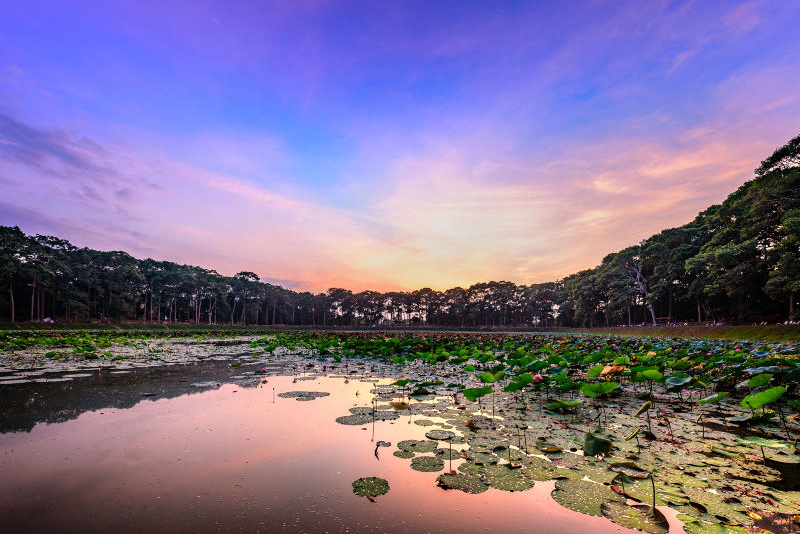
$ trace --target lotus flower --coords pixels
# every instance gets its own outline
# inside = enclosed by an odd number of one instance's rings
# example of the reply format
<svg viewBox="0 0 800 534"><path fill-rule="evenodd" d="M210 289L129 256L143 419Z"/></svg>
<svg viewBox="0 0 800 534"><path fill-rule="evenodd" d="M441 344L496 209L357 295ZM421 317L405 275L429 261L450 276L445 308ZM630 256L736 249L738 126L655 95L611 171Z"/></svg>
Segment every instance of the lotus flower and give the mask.
<svg viewBox="0 0 800 534"><path fill-rule="evenodd" d="M544 380L542 376L542 375L538 374L538 373L534 375L532 380L533 380L534 383L538 383Z"/></svg>

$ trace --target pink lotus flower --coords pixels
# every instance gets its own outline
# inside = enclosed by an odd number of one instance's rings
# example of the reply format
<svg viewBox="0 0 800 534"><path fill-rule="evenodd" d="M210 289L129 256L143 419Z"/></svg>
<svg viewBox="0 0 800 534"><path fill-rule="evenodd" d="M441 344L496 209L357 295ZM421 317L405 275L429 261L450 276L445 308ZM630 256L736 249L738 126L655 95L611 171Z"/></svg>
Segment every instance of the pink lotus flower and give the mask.
<svg viewBox="0 0 800 534"><path fill-rule="evenodd" d="M538 373L533 376L533 381L534 383L538 383L542 381L543 379L543 377L539 374Z"/></svg>

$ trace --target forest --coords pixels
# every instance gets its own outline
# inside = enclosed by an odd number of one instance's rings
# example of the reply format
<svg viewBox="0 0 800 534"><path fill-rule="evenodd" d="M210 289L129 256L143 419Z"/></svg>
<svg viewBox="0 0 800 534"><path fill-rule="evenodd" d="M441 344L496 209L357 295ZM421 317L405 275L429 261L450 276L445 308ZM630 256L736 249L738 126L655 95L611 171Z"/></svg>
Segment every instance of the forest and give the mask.
<svg viewBox="0 0 800 534"><path fill-rule="evenodd" d="M557 281L527 285L493 281L439 291L430 288L391 292L361 291L333 288L323 293L300 292L262 281L256 273L244 271L228 277L210 269L151 259L137 259L122 251L102 251L76 247L64 239L45 235L26 235L16 226L0 226L0 318L12 321L131 321L212 324L336 326L421 326L463 328L503 327L598 326L686 322L745 323L797 320L796 298L800 288L800 134L763 161L752 178L720 204L709 207L688 224L663 231L625 249L607 255L597 267L577 272Z"/></svg>

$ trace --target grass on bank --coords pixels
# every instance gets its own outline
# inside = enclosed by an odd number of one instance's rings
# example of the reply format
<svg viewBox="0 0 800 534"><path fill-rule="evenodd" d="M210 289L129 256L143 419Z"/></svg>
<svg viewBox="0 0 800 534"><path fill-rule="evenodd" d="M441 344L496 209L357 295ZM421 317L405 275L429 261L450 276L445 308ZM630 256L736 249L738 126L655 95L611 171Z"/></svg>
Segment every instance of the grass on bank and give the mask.
<svg viewBox="0 0 800 534"><path fill-rule="evenodd" d="M304 330L331 331L363 330L374 331L451 331L485 333L490 332L502 332L507 330L434 328L426 327L369 328L286 326L242 325L217 325L176 323L170 324L144 323L52 323L0 322L0 331L35 332L96 331L143 333L169 332L173 335L179 332L196 333L226 333L259 334L277 331L300 331ZM800 327L771 325L767 326L681 326L633 327L563 328L536 330L513 329L508 331L515 333L554 333L605 334L625 337L636 336L646 336L779 342L800 342Z"/></svg>

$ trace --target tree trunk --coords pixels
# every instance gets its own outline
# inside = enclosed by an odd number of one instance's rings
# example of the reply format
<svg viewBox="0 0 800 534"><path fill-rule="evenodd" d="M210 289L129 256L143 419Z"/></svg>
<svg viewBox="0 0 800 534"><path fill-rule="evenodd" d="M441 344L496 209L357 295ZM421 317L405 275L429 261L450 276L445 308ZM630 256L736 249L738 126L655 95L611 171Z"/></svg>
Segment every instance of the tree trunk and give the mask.
<svg viewBox="0 0 800 534"><path fill-rule="evenodd" d="M31 303L30 314L30 321L32 322L34 319L35 300L36 286L36 279L35 277L32 283Z"/></svg>
<svg viewBox="0 0 800 534"><path fill-rule="evenodd" d="M13 289L13 277L9 272L9 292L10 296L11 314L11 322L14 323L15 321L15 305Z"/></svg>
<svg viewBox="0 0 800 534"><path fill-rule="evenodd" d="M668 294L668 319L670 323L672 322L673 304L673 293L670 291Z"/></svg>
<svg viewBox="0 0 800 534"><path fill-rule="evenodd" d="M698 299L697 304L697 321L699 325L702 322L701 307L700 301Z"/></svg>

